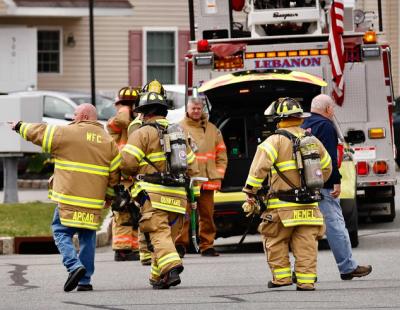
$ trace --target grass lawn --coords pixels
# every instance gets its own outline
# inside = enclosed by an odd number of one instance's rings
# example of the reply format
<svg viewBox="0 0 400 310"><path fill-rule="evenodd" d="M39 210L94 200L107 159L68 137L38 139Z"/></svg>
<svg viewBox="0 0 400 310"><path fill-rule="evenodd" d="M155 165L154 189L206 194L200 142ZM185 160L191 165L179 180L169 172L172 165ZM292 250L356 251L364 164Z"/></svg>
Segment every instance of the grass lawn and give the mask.
<svg viewBox="0 0 400 310"><path fill-rule="evenodd" d="M0 236L12 236L10 237L19 236L19 237L26 236L52 236L51 226L54 210L57 204L49 203L33 202L35 203L11 204L0 204ZM108 212L108 210L103 210L103 219Z"/></svg>
<svg viewBox="0 0 400 310"><path fill-rule="evenodd" d="M33 202L35 203L7 204L0 204L0 236L49 236L52 234L51 229L51 224L52 218L56 204L50 203Z"/></svg>

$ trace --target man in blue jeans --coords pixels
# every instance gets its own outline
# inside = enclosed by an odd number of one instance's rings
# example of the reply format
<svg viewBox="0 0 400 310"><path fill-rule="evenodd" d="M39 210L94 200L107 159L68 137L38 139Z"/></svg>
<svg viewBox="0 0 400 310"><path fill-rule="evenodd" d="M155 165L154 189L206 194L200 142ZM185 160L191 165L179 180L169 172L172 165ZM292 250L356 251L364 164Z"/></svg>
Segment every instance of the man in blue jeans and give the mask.
<svg viewBox="0 0 400 310"><path fill-rule="evenodd" d="M331 97L321 94L312 99L311 110L312 116L306 119L301 127L305 129L310 129L312 134L322 142L332 159L332 173L321 192L323 199L318 205L324 217L326 228L326 233L327 239L336 261L342 280L350 280L356 277L362 277L368 275L372 270L371 265L361 266L353 259L351 245L349 235L345 225L339 198L341 190L341 177L337 163L337 150L338 138L336 130L332 121L334 114L334 102Z"/></svg>
<svg viewBox="0 0 400 310"><path fill-rule="evenodd" d="M113 140L105 131L102 124L97 122L97 115L95 107L90 104L84 103L77 107L74 114L74 122L66 126L58 126L46 124L33 124L20 121L12 124L11 128L21 135L25 139L42 147L43 151L51 154L55 160L54 176L50 181L50 198L58 204L54 214L52 227L55 243L63 259L63 263L69 273L67 280L64 285L64 291L69 292L78 287L78 291L89 291L93 290L90 280L94 270L94 261L96 242L96 231L101 223L101 211L103 207L109 207L115 194L113 187L118 183L120 178L119 167L121 159L117 146ZM78 236L80 249L78 255L71 240L76 232Z"/></svg>

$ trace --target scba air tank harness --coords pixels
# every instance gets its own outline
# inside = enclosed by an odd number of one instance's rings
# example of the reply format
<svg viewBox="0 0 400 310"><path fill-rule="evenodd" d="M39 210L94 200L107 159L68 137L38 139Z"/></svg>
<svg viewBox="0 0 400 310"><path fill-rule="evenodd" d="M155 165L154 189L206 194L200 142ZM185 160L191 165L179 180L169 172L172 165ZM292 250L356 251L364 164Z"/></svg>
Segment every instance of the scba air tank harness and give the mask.
<svg viewBox="0 0 400 310"><path fill-rule="evenodd" d="M164 172L160 171L146 156L142 159L158 171L152 174L145 174L136 176L138 180L167 186L187 186L189 181L186 175L186 172L188 167L186 149L187 148L185 135L181 127L177 124L170 124L166 130L162 125L156 123L148 123L141 126L151 126L157 129L159 136L161 145L166 157L166 168Z"/></svg>
<svg viewBox="0 0 400 310"><path fill-rule="evenodd" d="M281 200L303 204L318 202L322 200L322 196L319 190L323 187L324 183L322 172L320 156L318 146L318 140L308 132L303 133L306 134L301 137L297 137L291 133L285 130L280 129L275 131L276 134L282 135L291 140L293 144L293 157L300 175L300 187L295 186L279 169L275 163L273 165L277 173L292 189L285 191L279 191L270 193L270 197L276 197Z"/></svg>

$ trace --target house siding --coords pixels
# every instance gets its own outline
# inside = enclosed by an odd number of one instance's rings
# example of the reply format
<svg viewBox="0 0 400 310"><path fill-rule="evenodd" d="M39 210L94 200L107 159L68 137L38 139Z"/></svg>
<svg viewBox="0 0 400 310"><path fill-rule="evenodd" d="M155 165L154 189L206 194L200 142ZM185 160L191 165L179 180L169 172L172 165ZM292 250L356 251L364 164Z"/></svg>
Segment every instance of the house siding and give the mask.
<svg viewBox="0 0 400 310"><path fill-rule="evenodd" d="M0 15L2 14L6 14L7 10L7 6L3 0L0 0Z"/></svg>
<svg viewBox="0 0 400 310"><path fill-rule="evenodd" d="M130 31L141 32L143 28L150 25L157 27L177 27L179 31L189 31L188 7L187 0L161 0L153 1L136 0L131 2L134 7L132 16L114 17L107 17L95 16L94 22L95 34L95 62L96 90L107 93L116 91L130 82L130 77L138 73L129 72L129 45ZM38 88L52 90L81 90L88 91L90 87L89 28L89 18L43 18L1 17L0 24L17 25L26 25L39 28L46 26L62 28L64 42L69 33L73 33L76 43L75 47L69 47L63 44L62 51L63 57L61 74L38 74ZM182 77L178 76L178 80L182 82ZM181 67L177 71L182 72ZM178 48L177 53L181 53ZM0 9L2 3L0 0Z"/></svg>
<svg viewBox="0 0 400 310"><path fill-rule="evenodd" d="M141 83L142 69L140 65L142 58L142 43L129 43L134 32L137 37L145 27L176 27L178 31L178 41L182 43L189 27L188 0L159 0L155 1L143 0L131 0L133 7L132 16L116 17L105 17L95 16L95 42L96 88L100 91L109 92L114 91L129 83L134 85ZM0 17L0 24L21 25L26 25L34 27L47 26L62 27L64 39L72 32L76 41L76 47L68 47L63 44L62 52L63 57L61 74L38 74L38 88L56 90L90 90L89 31L89 17L77 18L36 18L8 17ZM395 0L386 0L382 2L385 38L390 44L392 48L392 66L394 82L395 96L399 94L399 46L400 42L398 37L399 29L399 23L397 17L400 12L399 2ZM182 83L184 79L184 48L181 43L177 51L179 57L178 78L177 82ZM377 11L377 0L358 0L357 5L360 9ZM245 14L238 12L234 12L234 19L241 22L245 22ZM4 14L6 10L4 0L0 0L0 14ZM136 64L132 69L132 61ZM141 50L135 52L135 47Z"/></svg>

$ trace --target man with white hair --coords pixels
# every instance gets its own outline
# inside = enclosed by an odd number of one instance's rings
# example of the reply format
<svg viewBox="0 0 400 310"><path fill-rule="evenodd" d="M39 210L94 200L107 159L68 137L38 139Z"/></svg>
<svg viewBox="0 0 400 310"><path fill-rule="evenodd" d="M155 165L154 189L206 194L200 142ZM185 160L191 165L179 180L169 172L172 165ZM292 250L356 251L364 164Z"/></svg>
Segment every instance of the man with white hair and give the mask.
<svg viewBox="0 0 400 310"><path fill-rule="evenodd" d="M363 266L358 265L352 256L352 252L350 240L348 232L346 228L340 204L339 197L341 190L341 176L338 169L337 158L337 152L338 136L332 120L334 116L334 101L328 95L320 94L313 99L311 105L311 117L307 118L301 127L305 129L310 129L312 134L321 141L329 153L332 159L332 173L321 192L323 200L318 204L325 220L327 239L336 261L342 280L350 280L356 277L362 277L368 275L372 270L371 265Z"/></svg>
<svg viewBox="0 0 400 310"><path fill-rule="evenodd" d="M220 130L208 120L208 116L203 112L204 102L202 98L198 97L192 97L188 100L186 117L179 123L189 135L192 142L196 145L198 149L195 154L197 159L200 172L200 176L208 178L207 182L202 183L200 193L198 200L199 225L200 251L202 256L210 256L215 257L220 255L214 248L214 241L216 233L216 228L213 217L214 211L214 191L220 189L227 165L227 158L226 147ZM189 221L186 221L181 234L176 240L176 247L182 258L185 254L186 250L189 246Z"/></svg>

